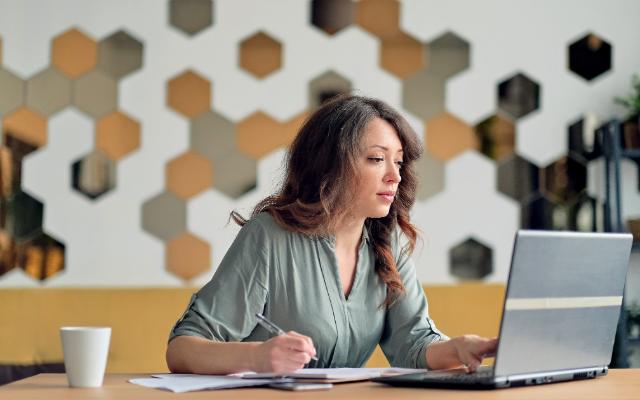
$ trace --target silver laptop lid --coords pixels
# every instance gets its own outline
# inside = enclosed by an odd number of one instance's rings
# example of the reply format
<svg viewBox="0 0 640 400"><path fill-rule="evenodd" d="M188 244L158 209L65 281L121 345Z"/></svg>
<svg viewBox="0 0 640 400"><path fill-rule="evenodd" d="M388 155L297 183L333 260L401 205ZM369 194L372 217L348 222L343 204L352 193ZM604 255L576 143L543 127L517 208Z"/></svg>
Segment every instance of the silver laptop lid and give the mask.
<svg viewBox="0 0 640 400"><path fill-rule="evenodd" d="M627 234L530 231L519 231L516 236L502 319L499 348L496 357L494 373L496 377L605 366L609 364L624 290L633 235Z"/></svg>

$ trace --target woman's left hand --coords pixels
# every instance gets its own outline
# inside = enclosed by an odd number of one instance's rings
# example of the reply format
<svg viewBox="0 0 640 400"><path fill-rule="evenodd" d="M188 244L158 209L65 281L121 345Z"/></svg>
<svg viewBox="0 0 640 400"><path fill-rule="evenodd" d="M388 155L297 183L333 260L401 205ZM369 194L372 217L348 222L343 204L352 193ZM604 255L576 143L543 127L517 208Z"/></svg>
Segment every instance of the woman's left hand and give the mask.
<svg viewBox="0 0 640 400"><path fill-rule="evenodd" d="M482 362L483 358L494 356L496 351L498 340L497 338L486 338L475 335L463 335L449 340L455 351L455 355L460 364L466 368L468 372L475 372Z"/></svg>

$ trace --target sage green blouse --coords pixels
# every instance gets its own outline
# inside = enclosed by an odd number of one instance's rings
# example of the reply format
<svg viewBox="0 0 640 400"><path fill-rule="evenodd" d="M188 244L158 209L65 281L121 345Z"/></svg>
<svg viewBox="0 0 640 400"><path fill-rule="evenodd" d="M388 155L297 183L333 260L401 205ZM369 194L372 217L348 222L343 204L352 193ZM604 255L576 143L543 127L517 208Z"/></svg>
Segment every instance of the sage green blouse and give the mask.
<svg viewBox="0 0 640 400"><path fill-rule="evenodd" d="M186 310L171 332L170 340L179 335L197 336L216 341L264 341L270 338L268 331L257 324L255 314L260 312L285 331L293 330L312 338L317 352L318 362L312 360L308 367L362 367L379 343L392 367L426 368L425 349L431 342L449 339L438 331L428 315L428 305L421 285L416 277L413 263L402 249L397 233L392 241L392 250L407 293L387 310L379 307L385 299L386 287L374 270L374 253L365 228L359 249L355 277L349 296L345 298L338 272L334 237L314 237L285 230L277 224L270 214L263 212L248 222L240 231L211 280L193 296Z"/></svg>

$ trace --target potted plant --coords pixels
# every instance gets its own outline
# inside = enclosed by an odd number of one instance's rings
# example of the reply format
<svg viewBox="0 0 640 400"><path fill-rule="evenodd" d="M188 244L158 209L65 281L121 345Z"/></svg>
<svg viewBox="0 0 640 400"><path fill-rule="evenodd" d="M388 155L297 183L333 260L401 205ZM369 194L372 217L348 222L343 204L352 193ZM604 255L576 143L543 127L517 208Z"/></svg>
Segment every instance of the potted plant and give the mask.
<svg viewBox="0 0 640 400"><path fill-rule="evenodd" d="M640 148L640 74L634 74L632 78L632 91L627 97L616 97L615 102L625 108L627 112L626 120L623 123L623 131L622 144L624 148Z"/></svg>

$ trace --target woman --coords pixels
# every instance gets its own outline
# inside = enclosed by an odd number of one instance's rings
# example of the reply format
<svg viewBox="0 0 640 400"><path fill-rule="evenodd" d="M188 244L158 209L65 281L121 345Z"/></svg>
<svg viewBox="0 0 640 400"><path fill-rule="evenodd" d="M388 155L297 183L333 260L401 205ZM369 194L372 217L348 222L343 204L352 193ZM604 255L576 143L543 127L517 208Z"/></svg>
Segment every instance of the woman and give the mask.
<svg viewBox="0 0 640 400"><path fill-rule="evenodd" d="M172 331L167 351L167 362L171 371L207 374L224 374L248 370L259 371L288 372L308 365L312 367L361 367L379 344L393 366L438 369L464 366L473 372L485 357L495 352L496 340L467 335L450 339L438 331L428 315L426 299L410 258L417 236L416 228L409 221L409 211L415 200L416 178L413 166L422 150L419 140L404 118L383 102L359 96L343 96L328 102L313 114L300 130L290 149L286 177L281 190L258 203L249 222L232 213L243 226L210 282L194 295L184 314ZM274 338L256 322L256 313L261 313L289 333Z"/></svg>

